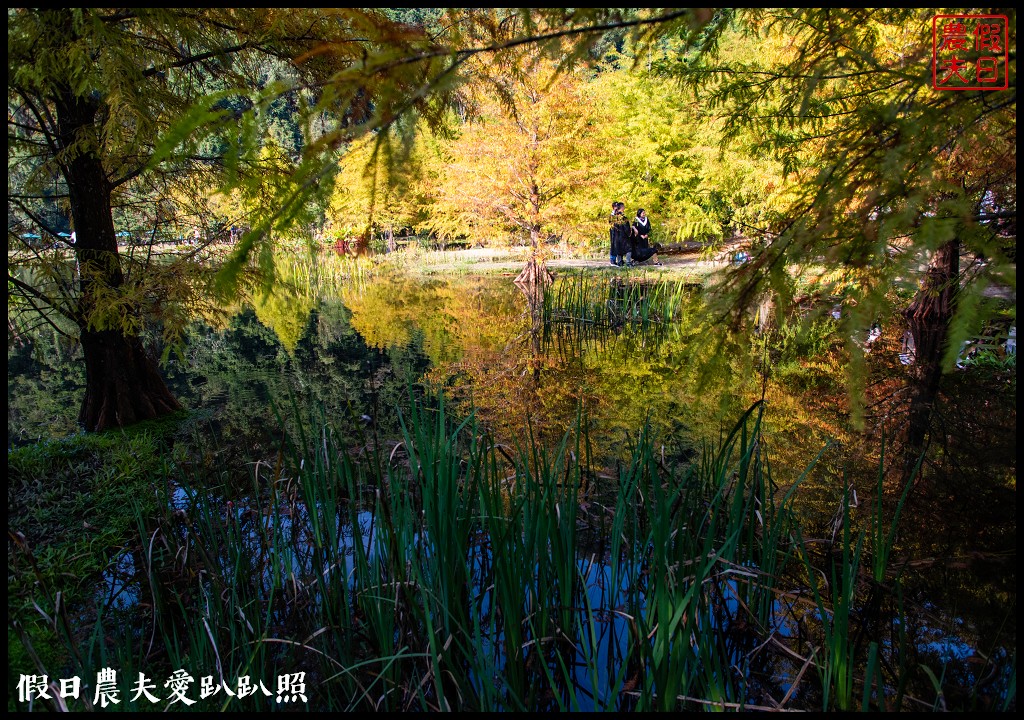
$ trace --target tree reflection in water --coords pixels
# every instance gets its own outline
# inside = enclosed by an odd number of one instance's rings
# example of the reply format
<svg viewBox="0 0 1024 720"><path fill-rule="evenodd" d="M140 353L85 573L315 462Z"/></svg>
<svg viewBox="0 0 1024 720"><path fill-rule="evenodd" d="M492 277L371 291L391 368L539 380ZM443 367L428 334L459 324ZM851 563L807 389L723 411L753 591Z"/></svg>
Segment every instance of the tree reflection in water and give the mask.
<svg viewBox="0 0 1024 720"><path fill-rule="evenodd" d="M696 286L560 277L550 289L520 288L505 279L464 278L419 280L405 278L363 283L335 297L315 297L282 290L236 315L223 330L196 323L182 352L165 366L171 388L194 411L189 434L208 451L192 457L192 472L238 473L239 483L248 482L247 463L273 457L281 445L280 417L288 418L290 407L319 408L357 453L392 452L400 434L394 408L408 407L409 388L422 384L444 388L459 414L474 408L481 425L509 447L521 443L526 429L541 444L557 440L582 417L590 434L597 483L612 489L616 466L635 445L637 430L648 425L666 469L698 461L702 447L719 444L723 432L754 401L765 398L762 444L772 464L772 476L784 489L830 441L834 442L799 488L797 506L824 553L833 537L844 491L849 487L857 498L849 519L854 531L868 526L880 463L886 463L883 505L891 512L901 492L901 466L879 457L880 433L898 434L906 384L897 325L887 325L873 347L865 430L855 431L847 420L844 346L823 329L817 339L777 334L730 336L719 331ZM921 613L915 639L922 655L959 653L957 642L985 654L1015 629L1015 368L984 373L971 368L954 375L938 398L923 472L904 509L890 569L902 577L907 611ZM75 349L40 333L26 345L9 347L9 446L72 430L82 381Z"/></svg>

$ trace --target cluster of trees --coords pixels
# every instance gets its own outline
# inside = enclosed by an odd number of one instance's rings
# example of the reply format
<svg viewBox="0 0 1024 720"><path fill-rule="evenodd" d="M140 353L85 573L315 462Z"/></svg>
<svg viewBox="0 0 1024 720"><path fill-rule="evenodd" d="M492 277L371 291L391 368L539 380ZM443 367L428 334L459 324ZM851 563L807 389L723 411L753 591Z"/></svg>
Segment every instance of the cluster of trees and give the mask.
<svg viewBox="0 0 1024 720"><path fill-rule="evenodd" d="M81 421L89 431L123 425L173 412L178 406L138 339L141 324L157 319L178 333L188 307L217 290L191 252L173 259L121 254L117 241L118 227L130 222L136 233L157 240L167 224L199 226L215 201L230 197L251 228L225 269L230 284L246 266L258 240L265 249L275 233L301 220L315 202L330 154L360 135L415 110L427 115L439 96L422 94L421 86L446 68L446 59L422 28L395 22L377 11L353 9L333 12L286 9L14 9L8 9L9 250L20 251L9 263L9 303L32 309L59 331L77 333L84 351L87 379ZM58 202L75 229L74 261L24 242L29 227L58 239L46 211ZM282 104L303 110L292 122L303 129L302 157L311 161L297 164L280 123Z"/></svg>
<svg viewBox="0 0 1024 720"><path fill-rule="evenodd" d="M30 308L81 337L89 379L81 419L89 430L124 424L169 412L177 406L137 339L140 324L155 318L174 328L202 296L238 286L241 271L269 258L275 236L328 219L353 227L417 227L441 235L528 240L538 252L550 234L575 244L604 243L606 211L613 198L644 205L665 231L715 241L734 228L756 240L752 261L733 271L722 288L734 318L769 295L784 309L794 294L793 265L823 265L822 293L852 292L850 330L869 325L895 285L923 286L906 314L918 348L921 395L914 417L925 418L943 367L977 315L985 285L1015 283L1015 54L1008 55L1009 90L950 92L931 86L932 13L915 9L632 10L551 8L527 10L465 9L448 11L151 9L9 9L9 251L9 302ZM118 248L115 229L128 218L155 238L163 222L217 217L249 227L214 283L190 253L160 267L149 255L125 257ZM58 235L45 210L57 202L77 232L73 263L21 243L27 227ZM1008 46L1015 49L1015 13L1008 11ZM985 264L961 268L960 257L984 257Z"/></svg>
<svg viewBox="0 0 1024 720"><path fill-rule="evenodd" d="M337 233L383 238L408 229L445 241L462 239L477 245L529 244L534 247L553 238L576 250L602 249L607 242L607 217L613 199L628 199L631 210L644 206L655 220L658 241L698 240L714 244L764 216L783 185L782 163L766 155L755 159L736 148L723 148L722 119L704 112L693 102L693 94L669 74L633 68L639 58L613 47L589 65L566 69L538 52L524 56L474 59L471 80L462 85L460 101L441 135L424 126L396 153L397 138L366 137L352 146L341 160L339 179L325 215Z"/></svg>

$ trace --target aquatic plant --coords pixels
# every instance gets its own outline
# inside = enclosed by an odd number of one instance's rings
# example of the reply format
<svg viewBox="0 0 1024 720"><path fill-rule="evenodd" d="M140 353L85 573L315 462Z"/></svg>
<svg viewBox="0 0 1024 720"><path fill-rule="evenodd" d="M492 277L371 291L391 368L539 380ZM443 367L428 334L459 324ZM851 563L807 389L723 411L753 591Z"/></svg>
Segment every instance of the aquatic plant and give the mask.
<svg viewBox="0 0 1024 720"><path fill-rule="evenodd" d="M861 709L898 708L924 672L943 690L949 681L909 660L909 643L859 642L864 625L860 567L864 537L853 534L848 494L842 507L843 533L833 552L818 554L791 510L792 489L779 500L760 438L761 403L753 405L727 436L686 465L666 467L648 430L641 430L626 460L613 468L594 468L584 416L555 446L543 446L527 430L515 448L500 444L469 416L452 417L441 394L416 400L402 417L398 443L359 442L359 455L322 412L295 407L275 460L254 464L249 492L202 485L172 475L162 513L137 512L139 541L118 559L136 571L121 578L121 602L100 601L87 625L64 608L39 609L66 653L42 674L85 677L82 704L89 706L97 671L117 666L123 677L168 677L182 668L211 686L232 689L237 678L302 680L302 703L315 710L638 710L834 708ZM247 699L226 692L202 697L198 706L217 710L277 706L272 680L266 692ZM38 640L14 626L31 655ZM124 699L126 708L150 708L144 698ZM610 469L615 480L608 487L594 481ZM899 628L910 622L900 607Z"/></svg>

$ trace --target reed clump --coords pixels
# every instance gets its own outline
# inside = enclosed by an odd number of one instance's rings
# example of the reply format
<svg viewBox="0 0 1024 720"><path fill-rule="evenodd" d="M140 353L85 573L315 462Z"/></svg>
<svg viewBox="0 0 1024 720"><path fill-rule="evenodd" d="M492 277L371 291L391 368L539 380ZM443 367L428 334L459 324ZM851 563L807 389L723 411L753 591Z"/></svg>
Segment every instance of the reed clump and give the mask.
<svg viewBox="0 0 1024 720"><path fill-rule="evenodd" d="M402 436L393 450L353 457L327 417L310 413L283 442L275 462L255 465L250 493L230 495L177 477L157 517L138 510L139 543L122 560L137 570L127 594L135 603L99 605L91 628L75 627L74 618L52 619L68 649L66 667L49 669L51 676L81 675L87 704L98 669L115 666L123 678L165 678L183 668L197 681L189 693L197 709L263 710L277 707L281 677L303 683L301 703L313 710L490 710L900 709L912 706L914 690L941 673L941 668L921 670L904 656L908 646L879 637L858 643L866 592L863 576L885 577L892 534L876 525L873 538L885 545L862 575L863 539L846 529L839 554L824 555L803 538L791 505L797 482L783 495L773 482L760 440L760 403L748 410L725 440L679 467L665 467L645 430L617 466L610 488L596 488L584 418L554 447L543 447L526 433L517 448L500 447L472 417L452 418L441 395L414 402L401 420ZM242 676L263 681L268 693L200 695L199 678L232 690ZM151 702L122 692L122 708L153 709ZM1016 703L1012 685L1000 696Z"/></svg>

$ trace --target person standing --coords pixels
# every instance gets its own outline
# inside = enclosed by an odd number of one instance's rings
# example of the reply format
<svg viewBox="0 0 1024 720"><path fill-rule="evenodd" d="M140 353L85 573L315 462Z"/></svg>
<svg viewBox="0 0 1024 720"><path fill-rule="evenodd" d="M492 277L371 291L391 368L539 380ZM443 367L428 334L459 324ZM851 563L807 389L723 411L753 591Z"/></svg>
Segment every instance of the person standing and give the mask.
<svg viewBox="0 0 1024 720"><path fill-rule="evenodd" d="M609 220L610 228L610 264L616 266L623 266L624 260L628 261L631 250L630 245L630 240L633 230L624 213L625 204L616 200L612 206L612 213Z"/></svg>
<svg viewBox="0 0 1024 720"><path fill-rule="evenodd" d="M618 201L613 201L611 214L609 216L609 230L610 252L610 265L617 266L617 253L618 249L616 223L616 210L618 205Z"/></svg>

